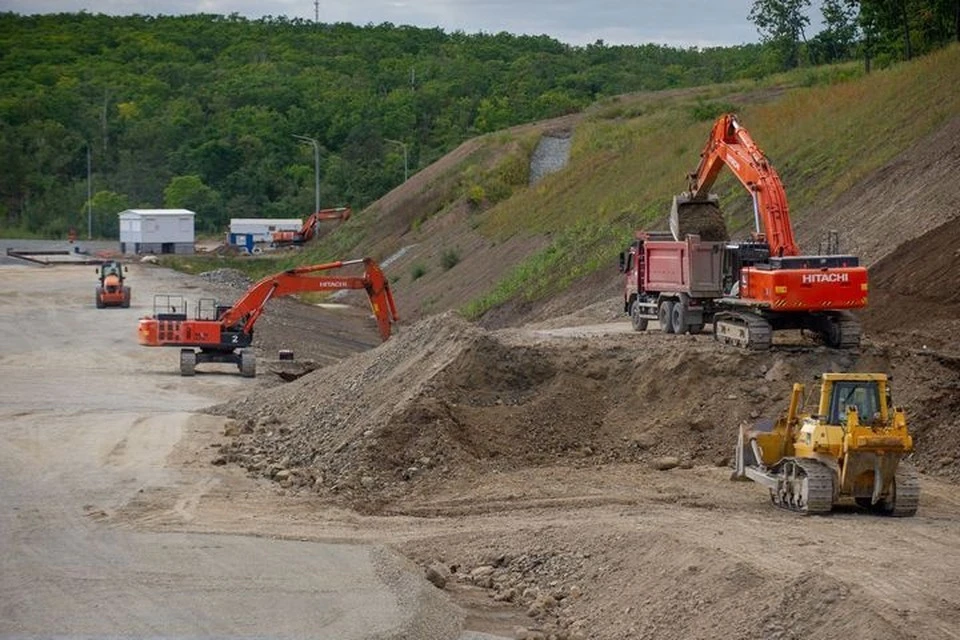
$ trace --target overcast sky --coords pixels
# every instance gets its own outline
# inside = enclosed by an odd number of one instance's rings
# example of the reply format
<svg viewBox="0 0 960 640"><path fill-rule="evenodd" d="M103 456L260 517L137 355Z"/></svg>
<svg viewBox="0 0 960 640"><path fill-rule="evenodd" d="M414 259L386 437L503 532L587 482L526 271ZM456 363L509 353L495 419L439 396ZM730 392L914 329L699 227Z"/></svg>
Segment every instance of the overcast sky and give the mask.
<svg viewBox="0 0 960 640"><path fill-rule="evenodd" d="M468 33L504 31L517 34L546 34L569 44L583 45L601 39L610 44L639 44L652 42L677 46L705 46L738 44L758 41L756 27L746 19L753 0L319 0L320 22L348 22L361 25L387 22L425 27L440 27L446 31L461 30ZM208 13L228 15L234 13L250 18L281 15L313 20L315 13L315 0L0 0L0 10L26 14L86 11L113 15L132 14L179 14Z"/></svg>

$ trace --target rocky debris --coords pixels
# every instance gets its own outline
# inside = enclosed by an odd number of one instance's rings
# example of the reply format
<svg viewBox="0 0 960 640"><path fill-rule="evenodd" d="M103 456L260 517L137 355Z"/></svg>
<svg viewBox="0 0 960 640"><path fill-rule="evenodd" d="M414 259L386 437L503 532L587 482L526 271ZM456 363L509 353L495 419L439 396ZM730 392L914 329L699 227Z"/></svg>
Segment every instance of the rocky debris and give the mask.
<svg viewBox="0 0 960 640"><path fill-rule="evenodd" d="M775 418L784 410L792 381L809 381L827 370L889 371L901 358L887 349L866 345L856 353L841 354L818 347L792 348L788 366L782 353L720 349L708 338L686 342L678 349L676 339L651 340L654 336L593 335L552 338L509 330L488 332L451 313L425 318L376 348L216 410L237 420L232 440L221 448L221 456L246 468L252 474L277 480L277 469L297 469L277 481L289 489L314 491L368 513L392 509L407 496L427 494L472 476L561 463L580 467L639 461L661 470L715 465L730 455L739 423ZM939 386L915 385L898 373L898 400L907 406L909 420L918 435L916 461L921 471L946 475L957 472L955 437L946 433L958 419L945 390L960 383L960 368L926 358L914 375L938 375ZM924 451L923 447L939 445L934 432L949 446Z"/></svg>
<svg viewBox="0 0 960 640"><path fill-rule="evenodd" d="M425 575L426 579L440 589L444 589L447 581L447 573L445 568L438 564L434 564L427 567L425 571Z"/></svg>
<svg viewBox="0 0 960 640"><path fill-rule="evenodd" d="M673 456L662 456L664 457L659 457L653 460L652 464L654 468L660 471L666 471L678 467L681 463L680 458Z"/></svg>
<svg viewBox="0 0 960 640"><path fill-rule="evenodd" d="M244 273L236 269L228 268L220 268L218 269L198 274L199 277L213 284L221 285L238 289L247 289L254 282Z"/></svg>
<svg viewBox="0 0 960 640"><path fill-rule="evenodd" d="M559 171L565 167L569 159L572 141L570 131L556 131L543 135L533 153L530 160L529 181L530 185L535 184L547 175Z"/></svg>

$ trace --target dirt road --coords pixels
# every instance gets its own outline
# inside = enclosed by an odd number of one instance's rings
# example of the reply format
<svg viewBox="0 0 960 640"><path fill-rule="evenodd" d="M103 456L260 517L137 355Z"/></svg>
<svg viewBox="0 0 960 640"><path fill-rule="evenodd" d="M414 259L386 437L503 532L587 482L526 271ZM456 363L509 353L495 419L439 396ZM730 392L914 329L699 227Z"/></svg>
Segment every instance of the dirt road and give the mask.
<svg viewBox="0 0 960 640"><path fill-rule="evenodd" d="M135 340L136 318L149 311L154 291L197 290L197 280L134 264L128 273L133 292L133 308L96 310L93 303L94 267L0 267L0 489L0 636L118 636L402 638L457 638L462 614L399 555L379 545L322 543L281 536L265 536L256 526L221 535L195 518L204 494L224 485L250 496L265 490L241 475L210 465L203 447L222 432L222 419L194 414L197 409L242 391L248 381L232 374L182 379L175 372L176 350L139 348ZM111 516L144 495L163 494L171 499L162 521L175 527L127 526ZM228 505L235 523L256 520L258 513L244 513ZM171 465L182 450L203 464Z"/></svg>
<svg viewBox="0 0 960 640"><path fill-rule="evenodd" d="M272 637L455 637L461 628L518 638L746 638L839 640L957 638L960 627L960 501L954 483L933 473L951 469L952 399L960 369L948 356L869 344L852 355L796 346L759 354L719 348L708 339L631 333L621 323L487 332L445 315L405 328L377 350L281 385L265 366L256 380L212 373L185 381L175 374L175 351L137 348L129 332L141 309L94 311L85 268L34 269L36 295L20 292L23 270L1 269L0 396L0 486L3 563L0 573L0 634L268 635ZM925 466L920 512L915 518L887 520L852 509L808 519L774 509L760 486L729 482L729 470L714 459L731 448L736 426L753 409L780 408L788 382L828 368L889 370L893 366ZM318 362L353 349L369 328L344 329L344 343L310 329L305 308L288 312L279 305L269 311L279 334L260 333L261 362L278 346L313 346ZM158 270L132 270L136 306L154 289L197 290L204 282ZM223 418L194 412L218 400L236 410L225 437ZM657 472L651 462L667 453L684 459L682 467ZM442 592L420 578L427 565L447 580Z"/></svg>

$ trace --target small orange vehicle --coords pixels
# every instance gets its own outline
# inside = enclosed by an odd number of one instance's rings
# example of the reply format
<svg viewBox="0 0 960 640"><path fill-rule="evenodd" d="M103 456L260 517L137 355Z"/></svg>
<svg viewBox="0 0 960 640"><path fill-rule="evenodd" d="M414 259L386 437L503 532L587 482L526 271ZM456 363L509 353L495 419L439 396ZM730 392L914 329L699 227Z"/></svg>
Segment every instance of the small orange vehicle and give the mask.
<svg viewBox="0 0 960 640"><path fill-rule="evenodd" d="M131 298L131 288L125 285L125 274L128 268L117 261L106 261L97 270L99 277L99 282L96 288L95 302L97 308L114 307L129 308Z"/></svg>

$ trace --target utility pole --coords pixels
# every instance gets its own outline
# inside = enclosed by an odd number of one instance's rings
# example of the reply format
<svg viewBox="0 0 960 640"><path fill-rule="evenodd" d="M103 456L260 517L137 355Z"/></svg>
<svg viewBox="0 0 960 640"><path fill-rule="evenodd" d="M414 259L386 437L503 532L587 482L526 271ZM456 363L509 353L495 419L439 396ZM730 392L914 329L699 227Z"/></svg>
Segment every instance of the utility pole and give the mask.
<svg viewBox="0 0 960 640"><path fill-rule="evenodd" d="M395 144L400 145L403 151L404 159L404 182L406 182L408 178L408 157L407 144L403 142L396 140L388 139L384 138L384 141Z"/></svg>
<svg viewBox="0 0 960 640"><path fill-rule="evenodd" d="M92 173L91 169L92 165L91 156L91 150L90 143L87 142L87 202L88 224L88 232L87 236L88 240L92 240Z"/></svg>
<svg viewBox="0 0 960 640"><path fill-rule="evenodd" d="M315 24L319 24L319 0L315 0L314 4L315 10Z"/></svg>
<svg viewBox="0 0 960 640"><path fill-rule="evenodd" d="M319 143L316 139L306 136L294 134L293 137L303 142L312 144L314 151L315 173L315 212L320 210L320 156Z"/></svg>

